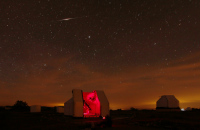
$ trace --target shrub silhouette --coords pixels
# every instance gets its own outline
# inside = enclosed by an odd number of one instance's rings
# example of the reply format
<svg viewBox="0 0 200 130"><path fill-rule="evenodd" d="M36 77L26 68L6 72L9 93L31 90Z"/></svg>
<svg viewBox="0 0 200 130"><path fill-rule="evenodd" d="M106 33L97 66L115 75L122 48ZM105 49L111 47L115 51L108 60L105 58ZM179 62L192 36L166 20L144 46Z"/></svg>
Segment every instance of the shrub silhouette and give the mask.
<svg viewBox="0 0 200 130"><path fill-rule="evenodd" d="M19 100L17 101L16 102L13 107L13 110L16 111L29 111L30 109L30 108L26 102Z"/></svg>

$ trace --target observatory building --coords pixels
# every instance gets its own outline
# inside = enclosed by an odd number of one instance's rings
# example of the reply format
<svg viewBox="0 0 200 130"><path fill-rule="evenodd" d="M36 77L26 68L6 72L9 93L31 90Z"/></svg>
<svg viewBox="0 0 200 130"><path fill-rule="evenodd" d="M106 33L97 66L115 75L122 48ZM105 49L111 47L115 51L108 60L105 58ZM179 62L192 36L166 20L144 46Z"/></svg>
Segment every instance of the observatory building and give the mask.
<svg viewBox="0 0 200 130"><path fill-rule="evenodd" d="M41 112L41 106L37 105L32 105L30 108L30 112Z"/></svg>
<svg viewBox="0 0 200 130"><path fill-rule="evenodd" d="M73 89L72 91L72 95L73 95L71 99L70 99L64 103L64 115L66 115L76 117L97 117L101 116L103 117L107 115L109 115L109 103L104 92L104 91L99 90L95 90L92 92L83 92L82 90L78 89Z"/></svg>
<svg viewBox="0 0 200 130"><path fill-rule="evenodd" d="M174 95L165 95L161 96L161 97L156 103L156 110L163 110L166 111L164 110L171 111L178 111L176 110L180 111L179 102L180 101L176 99Z"/></svg>

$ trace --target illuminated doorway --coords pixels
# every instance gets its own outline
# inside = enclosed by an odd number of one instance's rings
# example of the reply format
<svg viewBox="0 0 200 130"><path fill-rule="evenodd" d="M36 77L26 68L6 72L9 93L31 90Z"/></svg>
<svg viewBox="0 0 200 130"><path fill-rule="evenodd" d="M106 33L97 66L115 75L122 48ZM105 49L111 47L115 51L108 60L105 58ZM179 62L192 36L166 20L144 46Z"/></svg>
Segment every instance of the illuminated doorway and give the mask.
<svg viewBox="0 0 200 130"><path fill-rule="evenodd" d="M94 92L83 92L83 113L84 117L99 117L100 115L100 102L97 95L96 91L92 91Z"/></svg>

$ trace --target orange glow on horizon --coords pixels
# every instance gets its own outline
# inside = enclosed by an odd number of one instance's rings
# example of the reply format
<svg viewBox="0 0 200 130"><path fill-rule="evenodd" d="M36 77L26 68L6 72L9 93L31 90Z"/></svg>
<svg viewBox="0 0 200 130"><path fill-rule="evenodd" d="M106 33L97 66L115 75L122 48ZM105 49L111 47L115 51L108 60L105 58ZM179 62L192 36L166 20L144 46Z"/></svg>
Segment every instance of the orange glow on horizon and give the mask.
<svg viewBox="0 0 200 130"><path fill-rule="evenodd" d="M23 78L19 77L19 83L20 89L13 87L12 92L6 87L0 87L1 97L7 97L7 101L1 100L1 105L13 105L17 100L21 100L26 101L29 105L56 106L64 106L64 102L68 100L71 96L71 90L75 88L82 89L85 91L100 90L104 90L105 93L110 103L110 108L113 109L128 108L132 107L139 108L154 108L156 102L161 95L166 95L170 94L174 95L180 102L180 107L200 107L200 98L199 93L200 89L199 84L200 86L200 71L196 69L200 67L200 61L194 64L187 62L193 59L197 54L193 56L186 56L184 61L181 65L179 60L174 60L168 67L156 68L158 67L140 66L134 68L128 67L123 72L119 72L115 74L111 74L104 72L91 72L89 67L81 64L74 65L72 69L77 73L71 73L69 77L65 75L63 75L61 71L54 70L35 76L35 74L31 75L24 82ZM61 65L67 61L61 59L58 64L58 62L52 61L50 59L48 64L52 64L53 68L57 68ZM6 82L0 82L3 86L7 86L10 84ZM162 66L163 63L159 63L161 64L156 66ZM16 95L14 96L7 96L9 95ZM64 69L67 71L67 68Z"/></svg>

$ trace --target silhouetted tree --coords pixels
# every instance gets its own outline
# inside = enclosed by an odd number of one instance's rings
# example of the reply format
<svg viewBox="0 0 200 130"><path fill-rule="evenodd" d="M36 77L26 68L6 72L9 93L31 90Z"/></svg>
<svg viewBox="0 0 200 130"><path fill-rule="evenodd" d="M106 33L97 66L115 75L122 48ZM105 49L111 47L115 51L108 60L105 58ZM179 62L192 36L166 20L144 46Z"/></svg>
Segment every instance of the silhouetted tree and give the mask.
<svg viewBox="0 0 200 130"><path fill-rule="evenodd" d="M27 103L19 100L17 101L16 102L13 107L13 110L18 111L29 111L30 108Z"/></svg>
<svg viewBox="0 0 200 130"><path fill-rule="evenodd" d="M136 111L137 109L133 107L131 107L130 110L132 111Z"/></svg>

